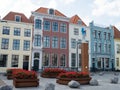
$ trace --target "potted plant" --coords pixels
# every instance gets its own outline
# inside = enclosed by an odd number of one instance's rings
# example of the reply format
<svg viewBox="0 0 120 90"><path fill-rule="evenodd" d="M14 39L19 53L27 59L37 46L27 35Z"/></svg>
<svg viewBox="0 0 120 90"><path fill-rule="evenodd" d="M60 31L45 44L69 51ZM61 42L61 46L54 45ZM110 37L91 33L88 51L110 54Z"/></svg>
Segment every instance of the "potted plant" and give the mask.
<svg viewBox="0 0 120 90"><path fill-rule="evenodd" d="M37 87L39 84L39 78L38 80L36 72L32 71L20 70L21 71L17 70L19 71L13 73L14 75L13 84L16 88L21 87Z"/></svg>
<svg viewBox="0 0 120 90"><path fill-rule="evenodd" d="M46 68L46 70L45 68L41 74L42 77L49 78L56 78L60 73L64 73L67 72L63 69L57 68Z"/></svg>
<svg viewBox="0 0 120 90"><path fill-rule="evenodd" d="M78 81L80 84L89 84L89 82L91 79L91 78L88 73L84 72L65 72L67 73L62 73L58 75L57 80L56 82L60 84L67 85L69 81L70 82L72 80Z"/></svg>

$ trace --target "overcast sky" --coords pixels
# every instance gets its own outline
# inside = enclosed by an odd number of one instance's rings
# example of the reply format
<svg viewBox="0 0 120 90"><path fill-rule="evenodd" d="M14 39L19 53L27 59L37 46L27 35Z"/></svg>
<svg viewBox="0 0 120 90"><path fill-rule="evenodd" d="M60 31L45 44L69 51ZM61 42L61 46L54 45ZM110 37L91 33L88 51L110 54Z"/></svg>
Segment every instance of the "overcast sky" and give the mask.
<svg viewBox="0 0 120 90"><path fill-rule="evenodd" d="M115 25L119 30L120 28L120 0L0 0L0 15L2 19L7 13L11 11L23 13L29 18L30 14L31 16L31 11L33 11L41 7L53 8L58 10L64 14L69 17L71 17L76 14L88 25L89 25L89 22L94 21L94 23L96 23L100 25L106 25L104 26Z"/></svg>

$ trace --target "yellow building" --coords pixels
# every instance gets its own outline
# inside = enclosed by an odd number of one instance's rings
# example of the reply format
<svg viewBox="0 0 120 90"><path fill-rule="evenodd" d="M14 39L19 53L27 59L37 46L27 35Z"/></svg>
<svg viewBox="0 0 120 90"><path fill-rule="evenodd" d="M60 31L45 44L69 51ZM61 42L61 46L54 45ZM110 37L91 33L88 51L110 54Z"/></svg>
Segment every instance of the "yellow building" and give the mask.
<svg viewBox="0 0 120 90"><path fill-rule="evenodd" d="M114 43L115 45L114 44L115 48L115 70L120 70L120 32L115 26L113 27L114 31Z"/></svg>
<svg viewBox="0 0 120 90"><path fill-rule="evenodd" d="M32 43L32 23L29 22L29 18L28 20L25 15L21 13L11 12L10 12L1 20L0 21L0 72L6 72L6 69L11 68L16 68L31 69L31 59Z"/></svg>

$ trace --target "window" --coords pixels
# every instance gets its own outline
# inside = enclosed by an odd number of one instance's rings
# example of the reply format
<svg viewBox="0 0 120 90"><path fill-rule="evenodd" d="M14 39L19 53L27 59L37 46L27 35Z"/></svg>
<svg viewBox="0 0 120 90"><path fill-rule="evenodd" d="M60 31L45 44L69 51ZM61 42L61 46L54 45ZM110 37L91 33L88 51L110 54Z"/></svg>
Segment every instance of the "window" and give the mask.
<svg viewBox="0 0 120 90"><path fill-rule="evenodd" d="M9 39L2 38L1 50L2 49L8 49L9 45Z"/></svg>
<svg viewBox="0 0 120 90"><path fill-rule="evenodd" d="M31 35L31 30L29 29L25 29L24 32L24 36L26 37L30 37Z"/></svg>
<svg viewBox="0 0 120 90"><path fill-rule="evenodd" d="M43 66L49 66L50 56L50 54L46 53L44 53L43 56Z"/></svg>
<svg viewBox="0 0 120 90"><path fill-rule="evenodd" d="M65 67L66 63L66 59L65 54L62 54L60 57L60 66L61 66Z"/></svg>
<svg viewBox="0 0 120 90"><path fill-rule="evenodd" d="M118 68L119 66L119 58L116 58L116 64Z"/></svg>
<svg viewBox="0 0 120 90"><path fill-rule="evenodd" d="M95 29L93 32L93 37L96 38L97 36L97 31Z"/></svg>
<svg viewBox="0 0 120 90"><path fill-rule="evenodd" d="M53 22L52 25L52 31L54 32L58 32L58 22Z"/></svg>
<svg viewBox="0 0 120 90"><path fill-rule="evenodd" d="M44 29L45 31L49 31L50 29L50 21L45 20L44 23Z"/></svg>
<svg viewBox="0 0 120 90"><path fill-rule="evenodd" d="M41 35L35 35L34 40L34 46L41 46Z"/></svg>
<svg viewBox="0 0 120 90"><path fill-rule="evenodd" d="M102 58L98 58L98 60L97 65L100 70L101 67L101 62L102 64L101 59Z"/></svg>
<svg viewBox="0 0 120 90"><path fill-rule="evenodd" d="M78 20L78 24L81 25L82 25L82 20Z"/></svg>
<svg viewBox="0 0 120 90"><path fill-rule="evenodd" d="M109 68L109 64L110 66L109 62L109 58L105 58L105 67L108 68Z"/></svg>
<svg viewBox="0 0 120 90"><path fill-rule="evenodd" d="M8 55L2 54L0 54L0 67L7 67L7 65Z"/></svg>
<svg viewBox="0 0 120 90"><path fill-rule="evenodd" d="M81 68L81 54L79 54L79 65Z"/></svg>
<svg viewBox="0 0 120 90"><path fill-rule="evenodd" d="M37 52L34 53L34 58L39 58L40 56L41 55Z"/></svg>
<svg viewBox="0 0 120 90"><path fill-rule="evenodd" d="M75 49L76 47L76 39L71 39L71 48Z"/></svg>
<svg viewBox="0 0 120 90"><path fill-rule="evenodd" d="M110 38L111 34L109 32L108 34L108 40L110 40Z"/></svg>
<svg viewBox="0 0 120 90"><path fill-rule="evenodd" d="M107 44L104 44L104 52L107 52Z"/></svg>
<svg viewBox="0 0 120 90"><path fill-rule="evenodd" d="M54 15L54 9L49 9L49 13L50 15Z"/></svg>
<svg viewBox="0 0 120 90"><path fill-rule="evenodd" d="M104 32L104 38L106 41L106 32Z"/></svg>
<svg viewBox="0 0 120 90"><path fill-rule="evenodd" d="M52 40L52 48L58 48L58 37L53 37Z"/></svg>
<svg viewBox="0 0 120 90"><path fill-rule="evenodd" d="M16 36L20 36L20 28L14 28L14 35Z"/></svg>
<svg viewBox="0 0 120 90"><path fill-rule="evenodd" d="M109 43L108 48L108 52L111 53L111 45Z"/></svg>
<svg viewBox="0 0 120 90"><path fill-rule="evenodd" d="M44 36L43 40L44 38L44 46L45 48L49 48L50 46L50 37L48 36Z"/></svg>
<svg viewBox="0 0 120 90"><path fill-rule="evenodd" d="M66 46L66 38L61 38L60 43L60 48L64 48L65 50Z"/></svg>
<svg viewBox="0 0 120 90"><path fill-rule="evenodd" d="M94 46L94 52L97 52L97 43L95 41Z"/></svg>
<svg viewBox="0 0 120 90"><path fill-rule="evenodd" d="M99 31L98 34L98 39L101 39L101 31Z"/></svg>
<svg viewBox="0 0 120 90"><path fill-rule="evenodd" d="M28 55L24 55L23 58L23 60L29 60L29 56Z"/></svg>
<svg viewBox="0 0 120 90"><path fill-rule="evenodd" d="M3 25L3 30L2 34L9 35L10 33L10 27L4 26Z"/></svg>
<svg viewBox="0 0 120 90"><path fill-rule="evenodd" d="M57 66L58 59L57 54L53 53L55 54L52 54L52 66Z"/></svg>
<svg viewBox="0 0 120 90"><path fill-rule="evenodd" d="M20 46L20 41L21 40L15 39L13 41L13 50L19 50Z"/></svg>
<svg viewBox="0 0 120 90"><path fill-rule="evenodd" d="M76 66L76 54L75 53L71 53L71 66L74 67Z"/></svg>
<svg viewBox="0 0 120 90"><path fill-rule="evenodd" d="M41 29L41 27L42 21L40 19L36 19L35 22L35 29Z"/></svg>
<svg viewBox="0 0 120 90"><path fill-rule="evenodd" d="M12 63L11 61L11 67L18 67L19 57L19 55L12 55L12 61L11 59Z"/></svg>
<svg viewBox="0 0 120 90"><path fill-rule="evenodd" d="M66 23L61 23L60 26L60 32L65 33L66 33L67 25Z"/></svg>
<svg viewBox="0 0 120 90"><path fill-rule="evenodd" d="M99 43L98 46L98 52L101 52L101 43Z"/></svg>
<svg viewBox="0 0 120 90"><path fill-rule="evenodd" d="M118 44L116 45L117 51L117 53L120 53L120 44Z"/></svg>
<svg viewBox="0 0 120 90"><path fill-rule="evenodd" d="M21 16L17 15L15 17L15 21L17 22L21 22Z"/></svg>
<svg viewBox="0 0 120 90"><path fill-rule="evenodd" d="M29 49L30 51L30 41L28 40L24 40L24 50L28 51Z"/></svg>
<svg viewBox="0 0 120 90"><path fill-rule="evenodd" d="M78 28L74 28L74 35L79 35L79 29Z"/></svg>

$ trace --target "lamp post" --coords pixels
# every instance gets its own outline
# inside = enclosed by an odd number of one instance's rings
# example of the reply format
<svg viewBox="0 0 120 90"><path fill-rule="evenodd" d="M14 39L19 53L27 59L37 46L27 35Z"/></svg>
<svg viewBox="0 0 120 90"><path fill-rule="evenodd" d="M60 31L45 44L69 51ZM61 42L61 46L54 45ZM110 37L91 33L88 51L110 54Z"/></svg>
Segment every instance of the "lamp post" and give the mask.
<svg viewBox="0 0 120 90"><path fill-rule="evenodd" d="M78 72L79 64L79 56L78 49L79 51L78 45L82 44L81 43L80 41L75 42L77 43L76 46L77 46L76 49L76 58L77 66L77 70Z"/></svg>

